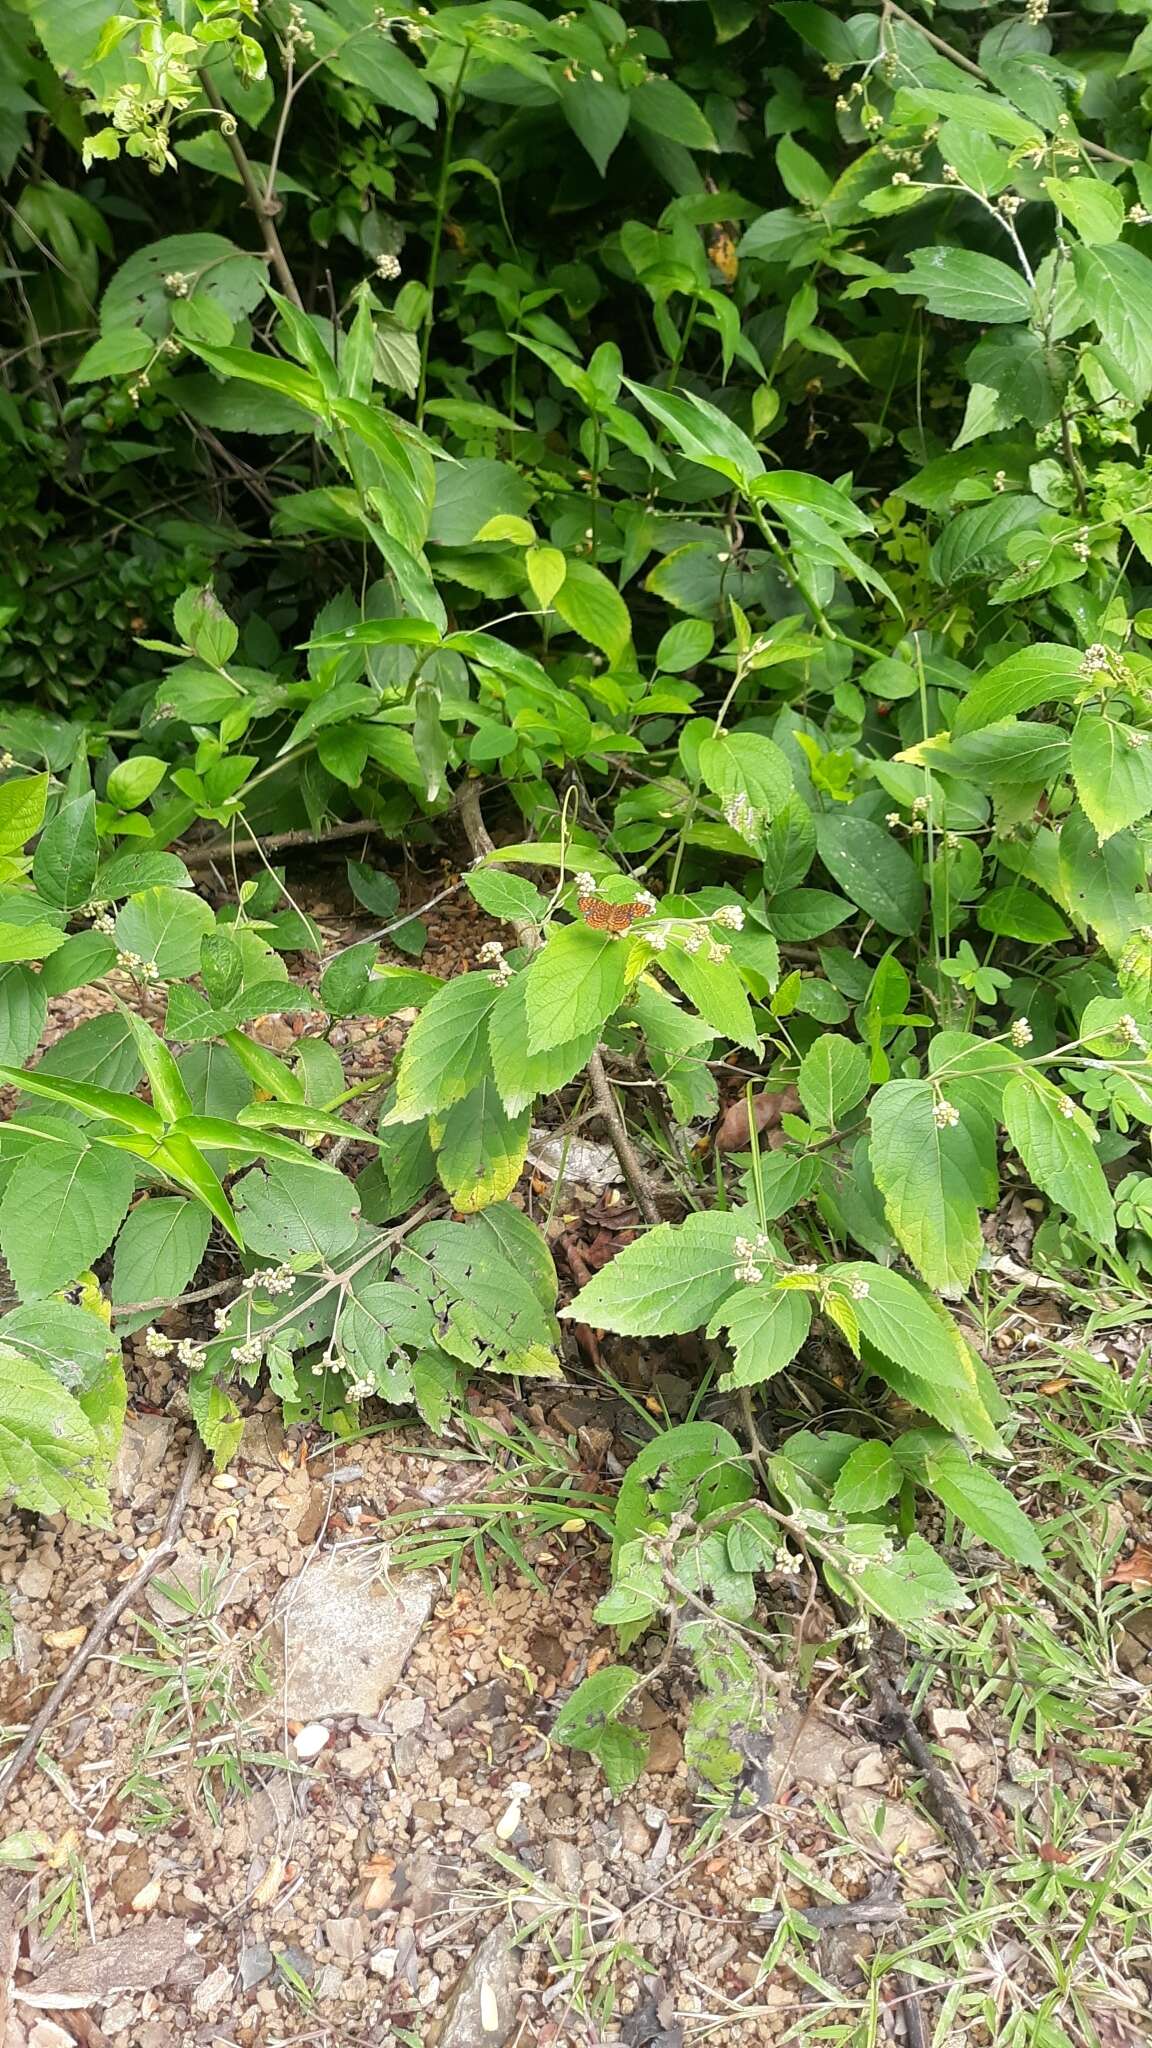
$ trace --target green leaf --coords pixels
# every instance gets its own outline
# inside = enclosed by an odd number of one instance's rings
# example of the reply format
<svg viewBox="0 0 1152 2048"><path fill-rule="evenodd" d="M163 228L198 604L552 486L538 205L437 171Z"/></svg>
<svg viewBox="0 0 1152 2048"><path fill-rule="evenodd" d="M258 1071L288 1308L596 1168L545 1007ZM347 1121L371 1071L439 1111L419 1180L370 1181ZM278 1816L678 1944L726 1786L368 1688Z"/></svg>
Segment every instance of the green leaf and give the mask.
<svg viewBox="0 0 1152 2048"><path fill-rule="evenodd" d="M65 910L80 908L89 898L98 867L98 844L95 814L95 795L90 792L64 803L41 835L33 860L32 872L37 891L46 903Z"/></svg>
<svg viewBox="0 0 1152 2048"><path fill-rule="evenodd" d="M968 1287L983 1251L978 1204L993 1206L998 1194L993 1126L971 1103L964 1103L959 1124L941 1126L936 1120L937 1095L929 1081L891 1081L877 1091L870 1106L872 1172L884 1198L886 1216L900 1244L931 1287L952 1292Z"/></svg>
<svg viewBox="0 0 1152 2048"><path fill-rule="evenodd" d="M101 1381L109 1348L114 1347L104 1315L66 1300L48 1299L15 1308L4 1317L4 1339L51 1372L54 1378L70 1392L79 1393Z"/></svg>
<svg viewBox="0 0 1152 2048"><path fill-rule="evenodd" d="M38 1045L47 1013L47 992L43 986L43 975L32 975L28 968L16 964L0 967L0 1059L6 1067L21 1067Z"/></svg>
<svg viewBox="0 0 1152 2048"><path fill-rule="evenodd" d="M49 1371L8 1346L0 1343L0 1489L30 1513L50 1515L63 1511L85 1525L107 1525L107 1496L95 1470L99 1439L76 1399L63 1388Z"/></svg>
<svg viewBox="0 0 1152 2048"><path fill-rule="evenodd" d="M600 1026L539 1051L529 1051L527 975L520 973L502 990L489 1018L489 1046L493 1074L507 1113L514 1117L534 1103L537 1097L553 1094L584 1068L599 1042Z"/></svg>
<svg viewBox="0 0 1152 2048"><path fill-rule="evenodd" d="M157 339L167 334L172 326L171 309L175 302L163 279L177 272L190 280L189 298L208 297L234 322L258 307L268 288L265 263L219 234L202 232L168 236L134 251L115 273L105 290L100 307L101 329L106 333L134 325Z"/></svg>
<svg viewBox="0 0 1152 2048"><path fill-rule="evenodd" d="M488 1076L432 1124L431 1134L436 1150L437 1172L458 1213L470 1214L503 1200L513 1190L523 1170L531 1125L531 1111L527 1106L513 1118L504 1107L494 1078Z"/></svg>
<svg viewBox="0 0 1152 2048"><path fill-rule="evenodd" d="M17 923L0 923L0 962L42 959L59 950L65 943L64 934L58 928L43 921Z"/></svg>
<svg viewBox="0 0 1152 2048"><path fill-rule="evenodd" d="M692 1214L679 1226L660 1224L620 1251L560 1314L623 1335L688 1333L706 1322L737 1287L738 1258L733 1247L737 1237L756 1237L756 1224L749 1212L702 1211Z"/></svg>
<svg viewBox="0 0 1152 2048"><path fill-rule="evenodd" d="M670 393L625 378L629 389L664 427L674 444L690 459L716 471L738 486L748 489L753 479L763 474L765 466L758 450L740 428L715 406L687 393Z"/></svg>
<svg viewBox="0 0 1152 2048"><path fill-rule="evenodd" d="M384 1123L412 1123L438 1110L448 1109L488 1074L488 1022L500 992L492 975L472 973L455 977L435 993L414 1023L406 1040L397 1073L396 1102Z"/></svg>
<svg viewBox="0 0 1152 2048"><path fill-rule="evenodd" d="M973 1434L973 1423L982 1421L982 1440L996 1442L983 1404L972 1356L947 1310L921 1293L911 1281L891 1269L871 1264L851 1264L826 1268L825 1279L846 1291L864 1339L905 1374L913 1391L907 1395L962 1434Z"/></svg>
<svg viewBox="0 0 1152 2048"><path fill-rule="evenodd" d="M37 1142L17 1163L0 1202L0 1242L16 1288L25 1300L39 1298L70 1286L109 1246L126 1214L135 1184L135 1166L127 1156L102 1145L92 1145L78 1139Z"/></svg>
<svg viewBox="0 0 1152 2048"><path fill-rule="evenodd" d="M1152 813L1152 746L1149 735L1108 715L1082 709L1077 718L1071 738L1071 769L1080 802L1102 841Z"/></svg>
<svg viewBox="0 0 1152 2048"><path fill-rule="evenodd" d="M734 1365L718 1382L723 1390L761 1384L785 1368L796 1355L808 1334L812 1314L810 1298L803 1290L775 1288L768 1279L758 1285L744 1285L729 1296L714 1315L706 1333L713 1339L723 1330L734 1353Z"/></svg>
<svg viewBox="0 0 1152 2048"><path fill-rule="evenodd" d="M582 638L602 650L612 665L620 661L631 641L631 621L627 606L616 587L601 570L588 562L570 557L564 581L553 594L552 606L562 619Z"/></svg>
<svg viewBox="0 0 1152 2048"><path fill-rule="evenodd" d="M1012 937L1029 944L1057 944L1069 936L1069 927L1059 911L1045 898L1018 881L989 893L979 907L978 920L981 928L995 935Z"/></svg>
<svg viewBox="0 0 1152 2048"><path fill-rule="evenodd" d="M836 1128L867 1094L870 1078L868 1057L861 1046L836 1033L826 1033L815 1041L801 1062L797 1082L801 1103L810 1121L820 1129L829 1130Z"/></svg>
<svg viewBox="0 0 1152 2048"><path fill-rule="evenodd" d="M641 1732L613 1718L637 1685L637 1674L627 1666L606 1666L581 1682L563 1705L552 1727L553 1740L596 1756L611 1790L615 1796L633 1784L643 1771L648 1755L648 1738Z"/></svg>
<svg viewBox="0 0 1152 2048"><path fill-rule="evenodd" d="M546 900L535 887L524 878L508 874L497 868L480 867L469 871L464 878L469 892L485 911L504 922L514 925L518 923L542 923L546 909Z"/></svg>
<svg viewBox="0 0 1152 2048"><path fill-rule="evenodd" d="M161 980L182 979L194 975L200 966L202 940L215 930L215 914L207 903L190 892L160 885L134 893L116 916L115 937L119 950L137 955L143 962L152 964Z"/></svg>
<svg viewBox="0 0 1152 2048"><path fill-rule="evenodd" d="M909 270L887 284L902 293L924 297L929 312L948 318L974 321L982 325L1029 320L1035 309L1034 292L1022 275L1001 260L959 248L941 246L912 251Z"/></svg>
<svg viewBox="0 0 1152 2048"><path fill-rule="evenodd" d="M758 1052L761 1043L753 1012L743 980L732 958L712 961L704 950L692 953L673 942L658 957L661 968L684 994L707 1024L734 1043Z"/></svg>
<svg viewBox="0 0 1152 2048"><path fill-rule="evenodd" d="M43 821L49 784L48 774L29 777L15 777L0 783L0 854L18 853L39 829Z"/></svg>
<svg viewBox="0 0 1152 2048"><path fill-rule="evenodd" d="M792 771L786 755L773 741L761 734L747 731L738 731L721 737L707 736L700 741L697 751L699 772L706 786L724 801L742 796L770 821L786 806L792 793Z"/></svg>
<svg viewBox="0 0 1152 2048"><path fill-rule="evenodd" d="M1083 654L1072 647L1042 642L1013 655L977 681L959 706L954 730L957 736L968 734L994 722L1012 718L1043 703L1064 701L1076 694L1082 686Z"/></svg>
<svg viewBox="0 0 1152 2048"><path fill-rule="evenodd" d="M959 1446L941 1445L924 1458L921 1470L923 1483L966 1527L1014 1562L1033 1570L1043 1570L1046 1562L1043 1547L1035 1527L1005 1485L988 1470L970 1460Z"/></svg>
<svg viewBox="0 0 1152 2048"><path fill-rule="evenodd" d="M816 819L817 846L821 860L843 892L885 931L909 937L919 929L924 907L923 883L910 854L883 828L855 812L825 812Z"/></svg>
<svg viewBox="0 0 1152 2048"><path fill-rule="evenodd" d="M1145 883L1145 860L1136 834L1132 831L1118 832L1102 843L1082 809L1077 805L1066 817L1060 829L1058 878L1069 912L1098 933L1102 943L1113 956L1118 957L1135 925L1144 920L1141 908Z"/></svg>
<svg viewBox="0 0 1152 2048"><path fill-rule="evenodd" d="M650 75L642 83L633 88L629 96L633 120L659 137L691 149L716 150L718 146L716 137L707 119L688 94L671 80Z"/></svg>
<svg viewBox="0 0 1152 2048"><path fill-rule="evenodd" d="M1127 243L1115 242L1107 246L1080 247L1073 250L1073 265L1084 311L1096 322L1107 359L1126 395L1140 404L1152 390L1152 260Z"/></svg>
<svg viewBox="0 0 1152 2048"><path fill-rule="evenodd" d="M159 1299L174 1302L190 1283L203 1258L211 1228L211 1217L199 1203L176 1197L154 1197L140 1203L128 1215L117 1240L112 1279L112 1300L118 1305Z"/></svg>
<svg viewBox="0 0 1152 2048"><path fill-rule="evenodd" d="M830 1499L832 1511L850 1515L865 1515L882 1506L900 1490L903 1476L889 1446L877 1440L860 1443L849 1455L841 1469Z"/></svg>
<svg viewBox="0 0 1152 2048"><path fill-rule="evenodd" d="M599 1031L624 1000L631 947L626 938L592 930L581 922L553 928L545 944L527 968L526 1008L529 1052L543 1052Z"/></svg>
<svg viewBox="0 0 1152 2048"><path fill-rule="evenodd" d="M266 1169L258 1168L244 1176L235 1186L236 1213L247 1249L285 1261L304 1256L320 1264L351 1248L358 1236L358 1204L354 1186L346 1177L330 1168L307 1167L276 1161Z"/></svg>
<svg viewBox="0 0 1152 2048"><path fill-rule="evenodd" d="M1003 1099L1003 1121L1010 1137L1035 1185L1063 1207L1091 1241L1109 1244L1115 1241L1115 1222L1111 1194L1094 1147L1094 1126L1084 1111L1035 1069L1023 1068L1006 1083Z"/></svg>
<svg viewBox="0 0 1152 2048"><path fill-rule="evenodd" d="M136 755L118 764L109 775L106 789L107 801L125 810L135 809L153 793L168 772L168 764L159 758L146 755Z"/></svg>
<svg viewBox="0 0 1152 2048"><path fill-rule="evenodd" d="M1044 185L1048 197L1085 244L1113 244L1119 240L1125 221L1125 204L1122 190L1097 177L1083 176L1075 179L1045 178Z"/></svg>
<svg viewBox="0 0 1152 2048"><path fill-rule="evenodd" d="M565 118L603 178L609 162L628 125L630 112L629 96L618 90L606 80L595 81L586 77L579 77L561 87L560 103Z"/></svg>

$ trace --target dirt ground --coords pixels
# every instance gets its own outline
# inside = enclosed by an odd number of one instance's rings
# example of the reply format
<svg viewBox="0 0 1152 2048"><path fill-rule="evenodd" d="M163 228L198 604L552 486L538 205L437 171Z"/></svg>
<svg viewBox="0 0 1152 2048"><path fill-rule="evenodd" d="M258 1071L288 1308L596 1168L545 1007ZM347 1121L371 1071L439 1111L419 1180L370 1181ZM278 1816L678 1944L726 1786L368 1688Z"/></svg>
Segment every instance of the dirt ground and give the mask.
<svg viewBox="0 0 1152 2048"><path fill-rule="evenodd" d="M674 1660L645 1700L650 1766L628 1796L614 1802L593 1763L549 1739L558 1703L616 1650L591 1613L607 1584L607 1549L591 1525L519 1531L532 1580L489 1549L490 1594L471 1550L411 1572L399 1541L443 1526L446 1509L500 1497L506 1460L475 1461L474 1439L385 1424L347 1444L284 1428L268 1399L251 1404L240 1452L226 1473L200 1472L181 1522L178 1548L90 1664L9 1799L0 1828L0 2040L5 2048L280 2048L313 2042L320 2048L682 2048L683 2043L902 2042L913 2048L1014 2040L1038 2048L1093 2042L1092 2032L1006 2033L999 2020L1041 2010L1048 1982L1031 1942L1060 1944L1064 1894L1035 1900L1072 1863L1086 1885L1110 1883L1115 1843L1139 1827L1149 1794L1129 1735L1150 1679L1148 1609L1130 1618L1094 1742L1082 1727L1029 1748L1003 1688L940 1664L910 1701L989 1866L969 1873L924 1807L918 1774L873 1715L836 1617L786 1586L770 1589L763 1618L782 1643L779 1699L739 1798L720 1801L683 1763L690 1681ZM178 1379L129 1340L131 1406L106 1533L10 1512L0 1519L0 1587L11 1602L12 1644L0 1668L0 1720L15 1739L102 1608L159 1539L191 1442ZM574 1347L571 1382L517 1408L505 1391L480 1389L474 1418L508 1434L521 1420L556 1459L606 1488L626 1453L619 1411ZM1105 2048L1148 2039L1150 1923L1134 1913L1127 1966L1111 1920L1097 1919L1088 1948L1091 2023ZM492 927L454 898L431 922L427 965L443 973L465 962ZM342 1050L367 1072L388 1061L403 1026L347 1025ZM629 1221L612 1189L576 1209L585 1253ZM1061 1338L1042 1304L1008 1335L1010 1356ZM339 944L339 889L308 904ZM675 1387L687 1368L679 1351L645 1368ZM971 1926L960 1998L956 1927ZM564 1278L565 1210L552 1230Z"/></svg>

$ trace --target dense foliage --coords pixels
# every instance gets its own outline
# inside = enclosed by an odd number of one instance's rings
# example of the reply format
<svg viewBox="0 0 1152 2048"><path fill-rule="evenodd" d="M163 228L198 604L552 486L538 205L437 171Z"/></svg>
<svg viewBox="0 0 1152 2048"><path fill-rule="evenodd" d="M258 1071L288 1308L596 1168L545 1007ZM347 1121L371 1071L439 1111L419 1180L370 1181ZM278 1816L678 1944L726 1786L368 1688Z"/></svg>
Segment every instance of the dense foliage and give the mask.
<svg viewBox="0 0 1152 2048"><path fill-rule="evenodd" d="M652 1438L622 1486L606 1620L628 1641L680 1609L705 1682L696 1759L720 1778L732 1765L717 1704L755 1689L742 1637L761 1575L811 1551L840 1598L912 1626L965 1597L956 1568L914 1531L919 1492L1016 1563L1044 1569L1042 1542L1001 1479L1013 1417L973 1347L965 1300L987 1285L1003 1191L1029 1185L1046 1199L1032 1257L1136 1286L1152 1259L1152 1183L1140 1166L1151 1115L1152 478L1141 435L1152 384L1152 173L1146 159L1152 32L1118 7L939 8L932 21L795 0L382 9L365 0L0 1L0 142L8 296L0 405L7 546L0 585L0 1042L17 1107L0 1138L0 1242L21 1302L4 1320L1 1476L24 1504L96 1516L124 1392L115 1331L157 1324L215 1245L232 1244L237 1283L206 1342L181 1341L196 1421L222 1461L237 1441L236 1384L267 1375L291 1414L346 1428L368 1393L442 1423L469 1372L557 1373L556 1279L545 1240L512 1203L535 1122L564 1114L585 1075L650 1225L561 1312L611 1334L702 1333L723 1407ZM350 866L358 900L385 919L398 907L383 848L455 830L462 795L477 862L466 885L510 939L445 984L365 943L322 962L317 996L284 963L322 945L277 868L213 909L176 846L371 822L382 867ZM327 1160L356 1094L325 1034L331 1021L418 1008L358 1180ZM757 1389L805 1363L816 1331L872 1423L781 1434L756 1421ZM610 1666L565 1707L561 1728L625 1784L643 1764L630 1666ZM768 1147L701 1164L724 1062L795 1098ZM140 996L77 1026L37 1059L49 997L127 972ZM280 1010L310 1014L292 1059L274 1057L249 1027ZM645 1128L626 1137L612 1077L646 1077ZM678 1198L653 1207L645 1156Z"/></svg>

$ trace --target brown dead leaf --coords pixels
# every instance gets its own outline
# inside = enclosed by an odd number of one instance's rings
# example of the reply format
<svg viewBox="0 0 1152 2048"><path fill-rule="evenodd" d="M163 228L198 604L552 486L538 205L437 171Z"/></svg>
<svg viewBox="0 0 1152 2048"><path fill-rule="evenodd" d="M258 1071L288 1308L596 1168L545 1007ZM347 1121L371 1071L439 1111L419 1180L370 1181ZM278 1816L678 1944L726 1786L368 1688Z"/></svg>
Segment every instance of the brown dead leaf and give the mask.
<svg viewBox="0 0 1152 2048"><path fill-rule="evenodd" d="M716 1129L714 1140L716 1150L721 1153L745 1151L750 1145L749 1101L746 1095L740 1095L726 1110ZM752 1114L757 1132L761 1134L775 1130L785 1114L795 1113L801 1106L796 1088L790 1086L782 1090L760 1092L752 1097Z"/></svg>
<svg viewBox="0 0 1152 2048"><path fill-rule="evenodd" d="M1152 1549L1138 1544L1127 1557L1119 1561L1106 1581L1105 1585L1122 1584L1139 1585L1152 1584Z"/></svg>

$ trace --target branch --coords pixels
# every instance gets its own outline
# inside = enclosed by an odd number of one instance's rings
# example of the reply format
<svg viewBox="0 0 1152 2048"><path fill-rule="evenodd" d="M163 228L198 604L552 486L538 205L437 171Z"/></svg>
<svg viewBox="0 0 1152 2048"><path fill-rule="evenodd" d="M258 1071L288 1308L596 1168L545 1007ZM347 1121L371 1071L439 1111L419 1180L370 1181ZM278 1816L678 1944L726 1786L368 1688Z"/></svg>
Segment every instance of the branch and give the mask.
<svg viewBox="0 0 1152 2048"><path fill-rule="evenodd" d="M274 222L274 214L279 210L277 202L266 197L236 130L235 117L226 109L215 84L206 70L200 70L199 77L206 98L219 118L219 128L239 175L249 205L258 222L268 258L285 296L302 311L303 304Z"/></svg>
<svg viewBox="0 0 1152 2048"><path fill-rule="evenodd" d="M130 1579L104 1607L30 1725L20 1745L0 1775L0 1812L5 1806L15 1784L61 1706L93 1656L108 1637L119 1618L141 1592L160 1565L176 1555L181 1521L202 1466L203 1448L198 1436L194 1436L167 1516L161 1542L142 1561Z"/></svg>
<svg viewBox="0 0 1152 2048"><path fill-rule="evenodd" d="M306 846L324 845L331 841L338 841L377 833L385 829L378 821L341 821L319 832L304 828L289 830L261 837L250 835L249 844L238 843L233 835L223 836L188 851L181 856L189 870L210 867L218 859L234 856L248 856L255 852L273 853Z"/></svg>

